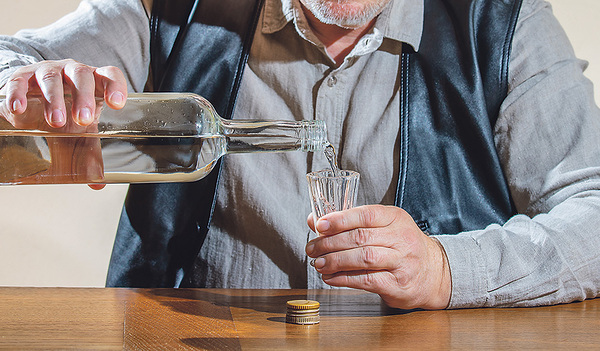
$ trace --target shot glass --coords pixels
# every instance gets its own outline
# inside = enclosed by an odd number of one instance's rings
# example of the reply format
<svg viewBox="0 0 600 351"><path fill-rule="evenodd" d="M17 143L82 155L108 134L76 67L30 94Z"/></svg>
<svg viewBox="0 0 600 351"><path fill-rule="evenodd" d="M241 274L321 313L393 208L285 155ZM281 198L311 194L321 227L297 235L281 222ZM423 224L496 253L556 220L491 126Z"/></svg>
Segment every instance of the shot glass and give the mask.
<svg viewBox="0 0 600 351"><path fill-rule="evenodd" d="M340 170L338 175L334 175L333 171L328 170L312 172L307 174L308 185L313 215L315 221L326 214L337 211L349 209L355 206L360 175L359 173L347 170Z"/></svg>

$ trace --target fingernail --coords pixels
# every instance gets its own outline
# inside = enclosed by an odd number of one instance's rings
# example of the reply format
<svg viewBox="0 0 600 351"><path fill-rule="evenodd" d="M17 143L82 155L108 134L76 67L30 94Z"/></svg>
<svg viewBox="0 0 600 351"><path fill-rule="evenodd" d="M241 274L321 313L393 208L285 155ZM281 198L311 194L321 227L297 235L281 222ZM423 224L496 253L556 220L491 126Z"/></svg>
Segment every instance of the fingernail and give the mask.
<svg viewBox="0 0 600 351"><path fill-rule="evenodd" d="M322 219L317 222L317 226L316 228L319 233L326 231L330 228L330 224L327 220L323 219Z"/></svg>
<svg viewBox="0 0 600 351"><path fill-rule="evenodd" d="M318 257L320 258L315 259L312 265L318 270L319 269L323 268L325 264L325 259L322 257Z"/></svg>
<svg viewBox="0 0 600 351"><path fill-rule="evenodd" d="M123 94L119 92L114 92L109 98L109 99L112 104L119 105L119 106L123 104L125 99Z"/></svg>
<svg viewBox="0 0 600 351"><path fill-rule="evenodd" d="M91 112L89 108L82 108L79 113L79 117L78 117L81 124L86 125L90 125L88 124L92 123L93 119Z"/></svg>
<svg viewBox="0 0 600 351"><path fill-rule="evenodd" d="M12 111L13 113L19 111L21 109L22 105L20 101L21 100L15 100L12 105Z"/></svg>
<svg viewBox="0 0 600 351"><path fill-rule="evenodd" d="M312 243L308 243L306 247L306 252L308 255L312 254L312 253L314 250L314 244Z"/></svg>
<svg viewBox="0 0 600 351"><path fill-rule="evenodd" d="M60 109L56 109L52 111L52 113L50 119L52 123L57 125L61 125L63 124L65 120L65 116L61 110Z"/></svg>

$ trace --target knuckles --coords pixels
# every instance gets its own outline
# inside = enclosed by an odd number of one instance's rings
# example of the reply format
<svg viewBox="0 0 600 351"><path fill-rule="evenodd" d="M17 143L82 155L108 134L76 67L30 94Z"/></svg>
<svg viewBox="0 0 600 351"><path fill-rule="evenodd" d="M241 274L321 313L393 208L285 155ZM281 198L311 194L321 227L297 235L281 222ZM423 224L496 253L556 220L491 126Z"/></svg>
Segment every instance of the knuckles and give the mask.
<svg viewBox="0 0 600 351"><path fill-rule="evenodd" d="M376 288L380 286L380 280L377 273L372 271L367 270L361 277L362 282L360 283L362 284L364 289L370 291L376 290Z"/></svg>
<svg viewBox="0 0 600 351"><path fill-rule="evenodd" d="M21 75L18 75L18 71L10 77L7 83L13 85L11 84L18 85L25 85L25 87L28 83L28 79Z"/></svg>
<svg viewBox="0 0 600 351"><path fill-rule="evenodd" d="M362 262L366 268L377 266L381 260L381 256L377 250L376 251L374 247L368 246L365 246L361 247L361 258Z"/></svg>
<svg viewBox="0 0 600 351"><path fill-rule="evenodd" d="M120 72L120 69L118 67L114 66L104 66L103 68L108 71L113 72Z"/></svg>
<svg viewBox="0 0 600 351"><path fill-rule="evenodd" d="M370 229L364 228L357 228L352 232L352 236L355 247L362 247L367 245L371 243L372 241L372 233Z"/></svg>
<svg viewBox="0 0 600 351"><path fill-rule="evenodd" d="M60 71L55 68L49 68L42 70L38 71L37 76L39 82L46 83L54 82L58 80L62 80L62 75Z"/></svg>
<svg viewBox="0 0 600 351"><path fill-rule="evenodd" d="M104 67L96 68L95 71L99 74L100 74L104 76L111 76L109 77L121 76L122 74L121 70L118 67L114 66L102 66Z"/></svg>
<svg viewBox="0 0 600 351"><path fill-rule="evenodd" d="M366 206L362 207L360 212L359 213L360 219L360 223L364 223L362 225L369 226L376 221L377 217L380 216L381 209L384 207L380 205L374 205L372 206Z"/></svg>
<svg viewBox="0 0 600 351"><path fill-rule="evenodd" d="M83 64L77 63L64 68L68 76L69 75L82 75L91 76L93 73L94 69L91 67Z"/></svg>

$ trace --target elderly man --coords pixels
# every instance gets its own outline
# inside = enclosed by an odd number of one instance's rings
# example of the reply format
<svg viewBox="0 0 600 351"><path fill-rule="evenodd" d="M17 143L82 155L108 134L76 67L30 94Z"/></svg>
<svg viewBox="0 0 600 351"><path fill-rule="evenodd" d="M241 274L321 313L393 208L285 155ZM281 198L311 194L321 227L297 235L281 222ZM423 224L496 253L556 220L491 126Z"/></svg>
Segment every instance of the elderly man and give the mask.
<svg viewBox="0 0 600 351"><path fill-rule="evenodd" d="M360 207L308 220L309 231L304 217L309 210L304 173L327 167L323 155L287 154L229 155L210 177L195 183L132 185L123 211L108 276L109 286L263 288L306 288L353 287L378 293L390 307L432 309L495 306L527 306L560 303L596 297L600 290L600 143L600 121L589 83L582 74L585 64L577 60L548 3L541 0L339 0L191 1L87 0L72 14L45 29L22 32L0 41L1 76L9 106L17 115L26 109L26 92L39 91L46 97L46 120L53 127L61 127L69 117L82 125L90 124L94 95L102 96L112 108L123 107L128 91L191 91L206 96L225 117L272 119L321 119L327 122L330 142L337 148L340 167L361 172ZM76 96L72 116L64 109L63 94L66 89Z"/></svg>

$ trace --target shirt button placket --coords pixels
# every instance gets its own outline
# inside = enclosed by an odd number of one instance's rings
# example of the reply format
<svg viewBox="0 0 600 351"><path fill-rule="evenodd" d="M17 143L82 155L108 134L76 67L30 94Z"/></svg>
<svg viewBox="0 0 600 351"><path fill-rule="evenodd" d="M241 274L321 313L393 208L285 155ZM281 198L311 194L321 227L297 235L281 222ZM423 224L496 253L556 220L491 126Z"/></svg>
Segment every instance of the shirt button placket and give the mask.
<svg viewBox="0 0 600 351"><path fill-rule="evenodd" d="M341 81L339 80L337 72L324 72L325 74L321 84L318 89L315 104L315 108L316 118L325 121L328 131L328 140L337 150L339 147L342 127L339 114L340 102L340 92L339 90ZM325 157L315 157L313 164L313 170L319 170L328 167L328 165Z"/></svg>

